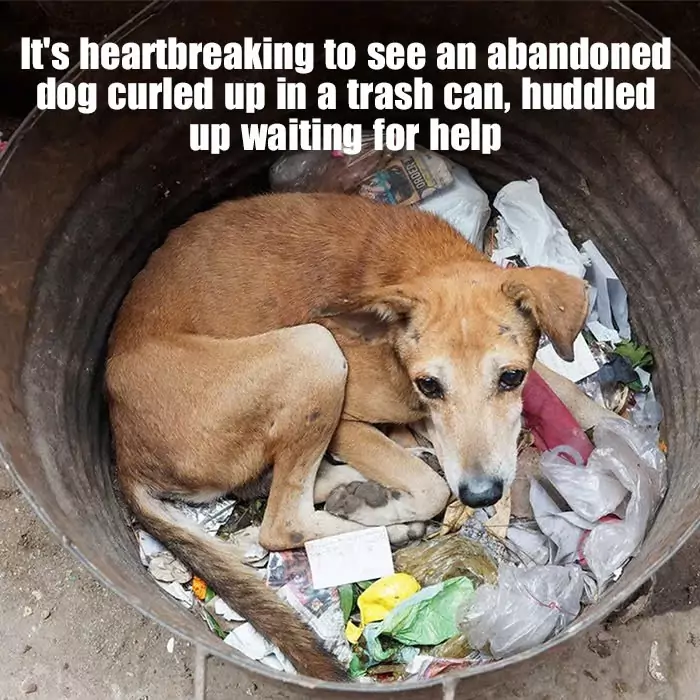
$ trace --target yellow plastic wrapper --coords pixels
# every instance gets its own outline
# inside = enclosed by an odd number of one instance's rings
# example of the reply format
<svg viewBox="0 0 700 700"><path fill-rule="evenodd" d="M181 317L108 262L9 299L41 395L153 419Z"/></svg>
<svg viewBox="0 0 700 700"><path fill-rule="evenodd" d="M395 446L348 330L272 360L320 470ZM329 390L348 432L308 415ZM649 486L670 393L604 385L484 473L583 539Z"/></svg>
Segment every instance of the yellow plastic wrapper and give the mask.
<svg viewBox="0 0 700 700"><path fill-rule="evenodd" d="M354 624L351 620L348 620L345 631L346 637L351 644L356 644L359 640L363 632L363 626L358 626Z"/></svg>
<svg viewBox="0 0 700 700"><path fill-rule="evenodd" d="M358 598L358 606L360 610L362 626L375 622L383 620L390 611L399 603L418 592L421 587L417 580L411 575L404 573L397 573L383 578L370 585Z"/></svg>
<svg viewBox="0 0 700 700"><path fill-rule="evenodd" d="M405 573L396 573L378 580L368 587L358 598L357 602L361 616L361 623L359 627L349 620L346 627L346 637L353 644L357 643L367 624L381 621L401 602L411 597L422 588L414 577Z"/></svg>

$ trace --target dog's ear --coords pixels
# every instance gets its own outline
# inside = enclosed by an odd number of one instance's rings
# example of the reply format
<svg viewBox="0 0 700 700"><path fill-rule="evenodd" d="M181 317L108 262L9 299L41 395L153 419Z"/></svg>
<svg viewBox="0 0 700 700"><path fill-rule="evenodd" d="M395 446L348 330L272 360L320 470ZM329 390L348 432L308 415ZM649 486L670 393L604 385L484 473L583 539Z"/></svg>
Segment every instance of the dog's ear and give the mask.
<svg viewBox="0 0 700 700"><path fill-rule="evenodd" d="M507 279L502 286L503 293L513 300L524 311L531 314L541 331L547 334L559 356L568 361L573 361L574 357L573 343L585 324L589 310L588 284L583 280L551 268L539 267L506 270Z"/></svg>
<svg viewBox="0 0 700 700"><path fill-rule="evenodd" d="M350 300L344 300L318 311L313 317L320 319L331 319L342 328L368 341L384 338L391 329L406 327L410 323L410 314L418 301L403 288L396 286L392 286L379 289Z"/></svg>

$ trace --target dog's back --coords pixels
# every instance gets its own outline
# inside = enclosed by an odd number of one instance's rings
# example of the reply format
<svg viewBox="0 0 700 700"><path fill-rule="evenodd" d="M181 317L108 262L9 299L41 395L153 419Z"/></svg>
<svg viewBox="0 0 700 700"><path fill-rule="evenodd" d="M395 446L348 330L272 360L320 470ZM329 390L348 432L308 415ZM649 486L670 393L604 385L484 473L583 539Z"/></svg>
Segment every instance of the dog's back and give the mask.
<svg viewBox="0 0 700 700"><path fill-rule="evenodd" d="M378 205L355 196L325 194L309 195L281 194L227 202L192 219L172 233L135 280L121 310L112 338L112 353L140 337L184 332L217 337L238 338L305 323L315 311L353 296L363 289L392 284L441 267L468 260L485 260L484 256L441 219L407 208Z"/></svg>

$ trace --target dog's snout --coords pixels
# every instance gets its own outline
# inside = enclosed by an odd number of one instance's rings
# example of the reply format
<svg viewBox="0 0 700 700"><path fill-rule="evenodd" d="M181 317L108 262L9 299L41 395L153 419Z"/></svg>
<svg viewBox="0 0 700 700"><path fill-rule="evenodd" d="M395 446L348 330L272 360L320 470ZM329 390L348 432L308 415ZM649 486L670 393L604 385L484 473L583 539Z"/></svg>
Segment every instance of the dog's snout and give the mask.
<svg viewBox="0 0 700 700"><path fill-rule="evenodd" d="M502 498L504 489L504 483L502 479L494 478L482 477L463 482L459 487L459 498L463 504L473 508L487 507L495 504Z"/></svg>

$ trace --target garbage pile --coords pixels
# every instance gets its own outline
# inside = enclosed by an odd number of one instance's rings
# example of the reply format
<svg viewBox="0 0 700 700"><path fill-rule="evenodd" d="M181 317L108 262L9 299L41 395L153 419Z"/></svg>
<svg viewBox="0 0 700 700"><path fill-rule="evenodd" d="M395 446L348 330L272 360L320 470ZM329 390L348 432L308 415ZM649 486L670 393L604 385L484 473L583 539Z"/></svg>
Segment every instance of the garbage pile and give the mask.
<svg viewBox="0 0 700 700"><path fill-rule="evenodd" d="M500 266L549 266L587 280L591 287L590 316L574 347L574 362L562 362L544 337L523 393L523 428L519 442L518 473L510 493L494 507L474 510L453 500L439 522L430 523L423 540L391 551L384 527L362 531L387 552L371 556L385 574L373 580L361 580L363 565L357 559L349 569L334 567L334 585L319 585L321 560L362 533L323 539L324 548L268 553L257 542L266 503L223 500L204 506L178 506L210 534L234 541L244 553L244 561L289 603L360 683L429 679L450 670L486 663L525 651L552 638L599 598L638 551L667 489L665 445L660 439L661 409L652 387L653 354L631 338L625 288L592 240L577 247L553 210L546 205L535 179L511 182L496 193L492 212L488 197L466 169L424 149L403 153L376 152L368 135L361 154L295 153L284 156L269 171L272 191L330 191L351 193L399 206L415 206L443 218ZM274 669L296 673L289 660L148 534L137 530L141 559L160 587L198 615L226 644ZM435 458L425 437L409 425L398 444Z"/></svg>

